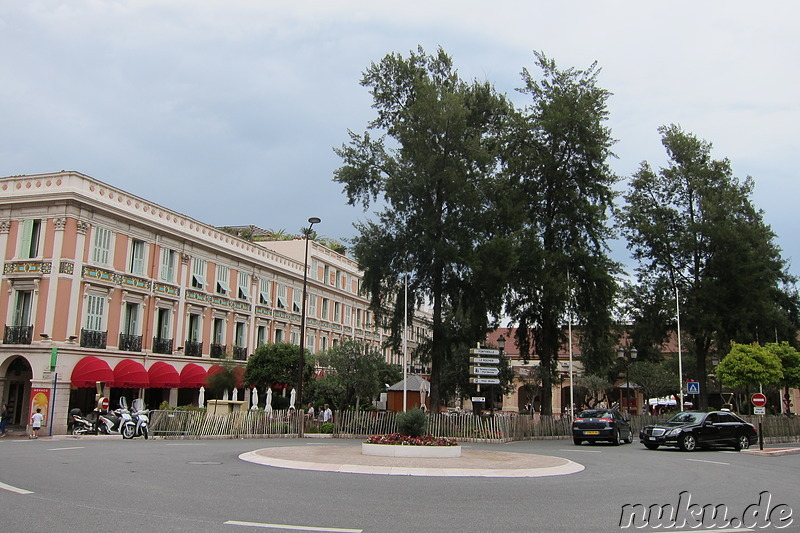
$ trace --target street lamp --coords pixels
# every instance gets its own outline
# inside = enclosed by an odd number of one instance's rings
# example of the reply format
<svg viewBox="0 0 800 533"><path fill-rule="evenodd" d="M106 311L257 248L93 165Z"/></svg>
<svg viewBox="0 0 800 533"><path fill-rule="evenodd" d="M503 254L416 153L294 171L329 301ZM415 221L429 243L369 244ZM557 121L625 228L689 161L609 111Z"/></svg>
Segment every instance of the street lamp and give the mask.
<svg viewBox="0 0 800 533"><path fill-rule="evenodd" d="M306 303L308 258L309 240L311 235L311 231L314 224L321 222L321 218L311 217L308 219L309 225L306 231L305 254L304 261L302 297L301 314L301 327L299 343L299 362L298 379L296 400L298 406L302 406L302 389L303 373L305 361L304 352L305 348L304 344L305 338L306 308Z"/></svg>
<svg viewBox="0 0 800 533"><path fill-rule="evenodd" d="M638 355L637 349L632 347L627 351L630 357L626 358L626 350L624 347L620 346L618 350L618 358L624 362L626 371L626 412L630 415L630 390L629 371L630 363L636 360Z"/></svg>

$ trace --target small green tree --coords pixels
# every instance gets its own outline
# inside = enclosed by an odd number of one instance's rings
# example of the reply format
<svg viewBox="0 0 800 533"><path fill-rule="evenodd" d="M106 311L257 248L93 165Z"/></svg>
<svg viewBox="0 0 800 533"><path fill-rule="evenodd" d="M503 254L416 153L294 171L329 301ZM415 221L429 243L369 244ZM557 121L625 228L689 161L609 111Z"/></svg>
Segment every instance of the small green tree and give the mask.
<svg viewBox="0 0 800 533"><path fill-rule="evenodd" d="M348 340L328 350L319 356L320 364L331 368L325 377L338 384L338 388L344 391L344 403L339 405L339 409L353 404L358 411L362 399L368 401L374 398L383 387L380 370L384 368L384 359L379 351L368 349L358 341Z"/></svg>
<svg viewBox="0 0 800 533"><path fill-rule="evenodd" d="M748 388L752 386L778 384L783 378L783 374L780 357L769 350L755 343L751 344L744 344L732 343L731 350L717 367L717 375L724 385L731 388Z"/></svg>
<svg viewBox="0 0 800 533"><path fill-rule="evenodd" d="M274 344L265 344L259 347L249 359L243 378L244 385L255 386L262 392L276 383L287 383L296 384L299 370L299 347L289 343L278 343ZM312 358L306 353L303 375L304 382L308 381L313 371L313 365L308 362Z"/></svg>
<svg viewBox="0 0 800 533"><path fill-rule="evenodd" d="M582 403L589 408L593 408L607 399L607 393L611 386L608 380L600 376L592 374L586 374L577 378L576 385L586 391L585 397L582 399Z"/></svg>
<svg viewBox="0 0 800 533"><path fill-rule="evenodd" d="M236 384L236 377L234 373L235 364L228 360L223 360L220 364L221 370L206 376L206 388L214 398L221 398L224 391L233 389Z"/></svg>
<svg viewBox="0 0 800 533"><path fill-rule="evenodd" d="M400 434L412 437L419 437L423 435L427 432L427 416L425 412L419 408L415 408L404 412L398 413L395 418L398 430Z"/></svg>
<svg viewBox="0 0 800 533"><path fill-rule="evenodd" d="M800 388L800 353L792 346L787 341L779 343L766 343L765 348L772 353L778 356L781 362L783 374L783 378L781 384L784 388L784 396L783 400L786 404L786 412L791 414L791 406L788 401L790 397L790 388Z"/></svg>
<svg viewBox="0 0 800 533"><path fill-rule="evenodd" d="M632 382L638 384L644 397L645 406L650 398L658 398L679 392L679 380L677 374L667 369L664 364L648 361L640 361L631 365L629 371L629 377Z"/></svg>

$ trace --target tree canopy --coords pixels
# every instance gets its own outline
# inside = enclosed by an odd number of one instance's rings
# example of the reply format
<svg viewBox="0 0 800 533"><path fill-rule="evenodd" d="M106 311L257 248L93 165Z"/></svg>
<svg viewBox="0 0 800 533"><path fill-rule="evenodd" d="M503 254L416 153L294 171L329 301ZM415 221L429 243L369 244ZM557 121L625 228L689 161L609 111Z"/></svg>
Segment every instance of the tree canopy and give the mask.
<svg viewBox="0 0 800 533"><path fill-rule="evenodd" d="M782 366L780 357L771 351L755 343L749 344L742 344L732 343L731 350L719 364L716 371L719 378L725 386L732 388L745 388L779 383L783 378Z"/></svg>
<svg viewBox="0 0 800 533"><path fill-rule="evenodd" d="M290 343L277 343L273 344L263 344L249 357L243 378L244 385L255 386L262 392L277 383L296 385L299 367L300 354L298 346ZM314 370L313 365L308 362L310 358L306 353L305 361L304 382L308 381Z"/></svg>

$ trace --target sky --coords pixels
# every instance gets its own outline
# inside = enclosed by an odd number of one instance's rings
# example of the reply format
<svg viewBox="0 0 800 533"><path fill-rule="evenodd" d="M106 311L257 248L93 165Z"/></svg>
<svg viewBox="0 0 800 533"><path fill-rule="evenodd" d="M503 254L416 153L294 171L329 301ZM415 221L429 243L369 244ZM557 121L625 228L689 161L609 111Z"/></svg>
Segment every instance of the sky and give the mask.
<svg viewBox="0 0 800 533"><path fill-rule="evenodd" d="M800 237L794 226L797 192L794 157L800 152L798 89L800 85L800 3L780 0L763 4L733 0L649 2L633 1L423 1L387 2L311 0L290 3L267 0L28 0L0 5L0 176L75 170L216 227L248 224L297 234L311 215L323 220L315 228L321 236L344 240L357 234L352 224L372 218L359 207L350 206L332 174L342 163L332 150L348 142L348 130L362 133L375 115L368 90L359 83L365 69L391 52L405 55L420 46L432 54L439 46L449 54L463 79L488 81L522 108L529 98L517 92L523 67L537 75L533 51L542 51L562 68L588 68L595 60L601 69L597 84L613 93L608 103L615 154L611 167L624 181L646 160L657 169L667 163L657 127L673 123L713 144L713 157L730 159L735 176L755 179L754 202L772 227L792 273L800 277ZM629 259L623 243L615 242L613 256L624 263Z"/></svg>

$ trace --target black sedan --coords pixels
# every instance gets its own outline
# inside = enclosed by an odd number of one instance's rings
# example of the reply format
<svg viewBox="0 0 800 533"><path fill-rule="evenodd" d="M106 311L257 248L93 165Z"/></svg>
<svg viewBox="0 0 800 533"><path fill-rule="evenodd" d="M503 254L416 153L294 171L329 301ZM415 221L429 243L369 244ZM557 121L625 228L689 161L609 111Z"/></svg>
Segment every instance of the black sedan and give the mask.
<svg viewBox="0 0 800 533"><path fill-rule="evenodd" d="M747 449L758 441L757 431L753 425L746 422L731 412L723 411L706 412L686 411L678 413L662 424L645 426L640 433L640 441L646 447L652 450L662 446L677 447L685 451L692 451L698 448L723 447L732 447L737 450Z"/></svg>
<svg viewBox="0 0 800 533"><path fill-rule="evenodd" d="M614 409L594 409L582 411L572 424L572 434L575 445L579 445L584 441L592 442L601 441L609 441L616 446L624 442L629 443L633 442L633 435L629 419Z"/></svg>

